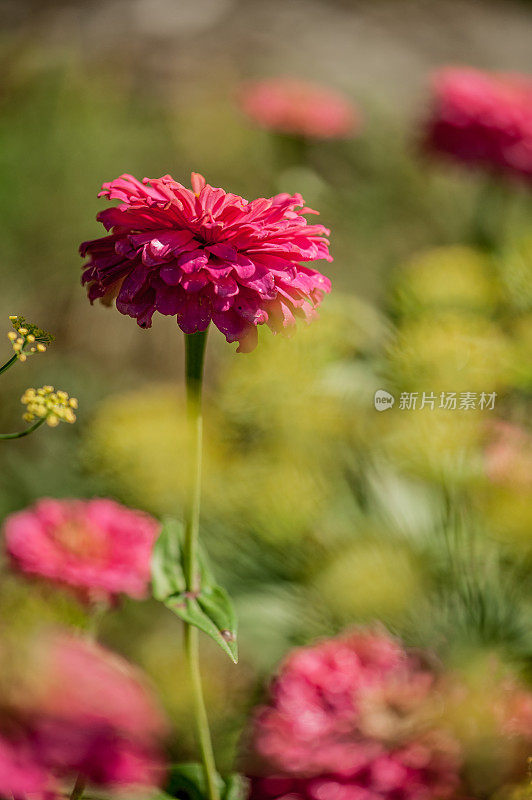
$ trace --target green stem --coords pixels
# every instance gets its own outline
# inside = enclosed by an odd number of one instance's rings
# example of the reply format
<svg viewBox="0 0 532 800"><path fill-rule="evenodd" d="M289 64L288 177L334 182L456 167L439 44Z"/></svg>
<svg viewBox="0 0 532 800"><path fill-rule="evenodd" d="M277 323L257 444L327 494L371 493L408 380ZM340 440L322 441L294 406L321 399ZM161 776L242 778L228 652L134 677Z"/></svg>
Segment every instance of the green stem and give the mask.
<svg viewBox="0 0 532 800"><path fill-rule="evenodd" d="M43 418L38 420L32 425L28 428L22 431L14 433L0 434L0 440L15 439L22 438L30 434L38 428L45 422L45 418Z"/></svg>
<svg viewBox="0 0 532 800"><path fill-rule="evenodd" d="M17 354L14 354L11 358L0 367L0 374L1 374L6 371L16 362L18 358Z"/></svg>
<svg viewBox="0 0 532 800"><path fill-rule="evenodd" d="M85 782L84 778L79 774L70 795L70 800L80 800L84 792L85 788Z"/></svg>
<svg viewBox="0 0 532 800"><path fill-rule="evenodd" d="M190 483L188 487L188 502L185 514L185 527L184 550L186 587L188 592L196 593L201 589L198 565L199 523L201 494L202 446L202 398L203 370L207 331L185 335L186 362L185 367L190 460L188 472ZM207 787L209 800L220 800L214 756L202 686L199 659L199 646L198 629L194 626L185 623L184 640L185 652L190 678L197 734Z"/></svg>

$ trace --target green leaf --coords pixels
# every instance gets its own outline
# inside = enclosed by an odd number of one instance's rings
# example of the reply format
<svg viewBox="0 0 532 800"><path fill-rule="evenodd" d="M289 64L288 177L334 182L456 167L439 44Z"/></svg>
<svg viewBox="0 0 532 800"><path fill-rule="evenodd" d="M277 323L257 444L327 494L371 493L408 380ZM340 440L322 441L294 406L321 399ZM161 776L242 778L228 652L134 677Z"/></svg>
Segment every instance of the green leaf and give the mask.
<svg viewBox="0 0 532 800"><path fill-rule="evenodd" d="M180 800L206 800L208 797L207 787L203 765L196 763L173 764L170 769L165 790L169 795ZM223 780L218 776L220 792L223 791Z"/></svg>
<svg viewBox="0 0 532 800"><path fill-rule="evenodd" d="M223 794L223 800L242 800L246 799L248 787L246 779L241 775L235 773L228 777L225 782L225 790Z"/></svg>
<svg viewBox="0 0 532 800"><path fill-rule="evenodd" d="M181 800L207 800L208 796L207 787L203 765L198 763L190 762L191 763L174 764L170 768L163 797L172 797ZM245 800L247 784L245 780L240 774L232 774L225 780L218 774L217 779L221 800Z"/></svg>
<svg viewBox="0 0 532 800"><path fill-rule="evenodd" d="M202 592L195 598L185 593L168 598L164 601L166 606L184 621L200 629L214 640L236 664L238 660L235 628L228 628L224 622L220 628L207 611L201 607L207 596L208 591L211 595L208 600L207 605L211 610L216 607L216 602L213 598L215 594L225 592L220 587ZM224 611L218 607L216 611L216 619L221 619Z"/></svg>
<svg viewBox="0 0 532 800"><path fill-rule="evenodd" d="M186 583L184 569L183 534L182 526L176 520L168 519L164 522L161 533L155 545L152 557L152 589L154 597L164 603L168 608L185 622L197 627L213 639L236 664L238 660L236 637L237 627L236 617L231 599L225 590L215 582L204 554L200 552L199 557L200 579L200 592L193 594L186 591Z"/></svg>
<svg viewBox="0 0 532 800"><path fill-rule="evenodd" d="M186 583L183 566L183 557L182 550L183 532L182 525L176 520L169 518L164 520L162 529L153 549L151 564L152 593L155 599L165 602L168 597L174 594L184 592L186 588Z"/></svg>
<svg viewBox="0 0 532 800"><path fill-rule="evenodd" d="M201 592L198 598L198 604L205 615L209 617L220 632L220 634L235 663L238 661L236 640L237 630L237 619L232 600L224 588L218 585L212 585Z"/></svg>

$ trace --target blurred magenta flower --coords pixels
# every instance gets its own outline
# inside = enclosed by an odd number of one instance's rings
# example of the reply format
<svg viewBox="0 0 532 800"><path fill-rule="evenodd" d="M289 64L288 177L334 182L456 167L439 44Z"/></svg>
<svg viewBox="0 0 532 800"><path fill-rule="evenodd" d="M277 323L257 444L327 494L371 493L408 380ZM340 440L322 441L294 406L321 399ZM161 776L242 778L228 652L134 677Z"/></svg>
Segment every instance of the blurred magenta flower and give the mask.
<svg viewBox="0 0 532 800"><path fill-rule="evenodd" d="M44 577L49 580L74 588L81 598L89 602L112 602L122 592L138 599L146 596L150 578L150 565L151 553L159 528L157 521L143 512L131 510L109 499L77 500L42 499L33 506L8 517L4 527L6 549L14 566L23 572Z"/></svg>
<svg viewBox="0 0 532 800"><path fill-rule="evenodd" d="M477 165L495 171L532 179L532 76L518 74L490 73L467 67L461 68L448 67L436 72L433 81L432 109L426 133L426 143L429 150L450 156L459 161L472 165Z"/></svg>
<svg viewBox="0 0 532 800"><path fill-rule="evenodd" d="M460 751L454 739L438 726L441 700L436 672L419 655L405 651L398 641L383 632L355 631L349 634L294 651L284 663L272 687L268 704L258 709L252 728L248 772L251 777L253 800L280 798L319 800L373 800L384 798L447 798L455 792L459 784Z"/></svg>
<svg viewBox="0 0 532 800"><path fill-rule="evenodd" d="M3 712L0 721L0 795L5 796L48 792L48 797L57 797L59 781L81 778L92 785L111 789L134 785L143 786L158 786L163 775L160 747L166 724L138 675L127 663L96 645L60 633L31 645L25 654L31 661L22 667L22 676L11 696L2 697Z"/></svg>
<svg viewBox="0 0 532 800"><path fill-rule="evenodd" d="M11 740L0 734L0 797L5 798L20 797L29 794L37 800L44 800L45 796L53 797L55 782L49 772L42 764L38 763L31 743L18 733Z"/></svg>
<svg viewBox="0 0 532 800"><path fill-rule="evenodd" d="M250 82L243 86L239 96L240 107L254 122L267 129L282 133L298 135L309 138L337 139L349 137L356 133L360 125L360 115L351 102L340 93L327 87L317 85L298 79L281 77Z"/></svg>
<svg viewBox="0 0 532 800"><path fill-rule="evenodd" d="M90 302L98 298L110 303L116 296L116 307L122 313L136 318L139 327L150 327L154 311L175 317L183 333L203 332L212 320L229 342L239 341L239 352L251 351L257 343L257 326L266 322L274 332L291 330L297 316L311 320L331 282L319 272L300 263L332 258L329 253L328 230L321 225L309 225L304 214L316 212L304 207L301 195L279 194L269 199L261 198L249 202L241 197L210 186L201 175L192 173L192 192L168 175L158 179L144 179L142 183L129 174L103 185L101 196L121 201L121 205L101 211L98 217L111 235L81 244L80 254L91 258L84 268L82 282L87 285Z"/></svg>

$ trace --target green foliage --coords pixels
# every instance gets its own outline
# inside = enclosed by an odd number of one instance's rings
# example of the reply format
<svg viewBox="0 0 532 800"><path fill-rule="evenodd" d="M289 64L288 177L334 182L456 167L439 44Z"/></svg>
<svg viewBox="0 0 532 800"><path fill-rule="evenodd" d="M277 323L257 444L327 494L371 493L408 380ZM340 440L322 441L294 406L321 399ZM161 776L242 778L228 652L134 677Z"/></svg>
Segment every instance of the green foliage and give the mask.
<svg viewBox="0 0 532 800"><path fill-rule="evenodd" d="M216 584L203 554L200 557L200 589L196 594L187 590L185 575L185 557L183 549L183 528L176 520L167 519L154 548L152 559L152 584L154 597L165 604L168 608L185 622L198 628L211 637L234 662L238 661L236 636L237 624L233 606L228 594L222 587Z"/></svg>
<svg viewBox="0 0 532 800"><path fill-rule="evenodd" d="M201 764L192 762L172 765L170 769L165 789L166 795L181 800L204 800L208 797L206 789L206 784L204 770ZM246 787L244 778L237 774L231 774L225 779L218 775L218 781L221 800L244 800Z"/></svg>

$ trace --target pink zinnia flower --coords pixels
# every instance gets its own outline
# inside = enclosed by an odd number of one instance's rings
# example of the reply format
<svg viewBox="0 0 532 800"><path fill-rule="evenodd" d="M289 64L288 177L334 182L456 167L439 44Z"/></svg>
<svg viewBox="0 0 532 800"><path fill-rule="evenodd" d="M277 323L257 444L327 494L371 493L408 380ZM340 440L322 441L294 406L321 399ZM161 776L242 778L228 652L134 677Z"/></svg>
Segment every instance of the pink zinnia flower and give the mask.
<svg viewBox="0 0 532 800"><path fill-rule="evenodd" d="M292 78L274 78L247 83L240 92L239 100L241 109L256 123L265 128L282 133L298 135L309 138L335 139L349 137L355 133L360 123L359 116L354 107L343 95L329 88Z"/></svg>
<svg viewBox="0 0 532 800"><path fill-rule="evenodd" d="M301 195L280 194L268 199L260 198L251 202L207 184L202 176L192 173L192 192L168 175L158 179L144 179L142 183L129 174L103 185L101 196L122 201L119 206L106 209L97 216L111 235L81 244L80 253L90 259L84 268L82 282L87 285L90 302L98 298L108 303L116 296L116 306L121 313L137 318L138 326L149 327L155 311L177 318L178 325L186 334L205 330L211 321L221 330L228 342L239 341L239 351L249 351L256 346L258 325L265 323L274 331L290 331L297 316L310 320L330 286L329 279L301 262L332 261L328 247L328 230L321 225L309 225L304 214L316 212L304 207Z"/></svg>
<svg viewBox="0 0 532 800"><path fill-rule="evenodd" d="M12 697L2 697L3 716L0 725L3 729L0 738L0 797L36 792L37 796L58 797L57 790L63 780L72 781L79 775L92 785L110 789L128 786L154 786L159 784L163 775L160 747L162 737L166 732L166 724L139 677L127 663L98 646L68 636L55 634L52 638L32 644L24 655L32 660L24 664Z"/></svg>
<svg viewBox="0 0 532 800"><path fill-rule="evenodd" d="M157 521L146 514L129 509L111 500L104 499L84 500L64 500L42 499L30 508L7 517L4 529L6 548L14 566L26 573L41 576L52 581L72 587L86 600L112 602L121 592L136 598L145 598L149 584L151 551L159 528Z"/></svg>
<svg viewBox="0 0 532 800"><path fill-rule="evenodd" d="M55 783L47 768L37 762L33 746L25 736L16 735L11 731L12 739L0 733L0 797L5 798L22 797L29 795L40 800L52 796L56 787Z"/></svg>
<svg viewBox="0 0 532 800"><path fill-rule="evenodd" d="M532 77L526 75L489 73L470 68L446 68L436 73L433 83L433 105L426 135L426 142L429 149L452 157L465 163L531 179L532 175Z"/></svg>
<svg viewBox="0 0 532 800"><path fill-rule="evenodd" d="M456 742L438 727L439 694L437 674L416 655L407 653L397 641L382 633L359 631L294 651L284 663L272 687L269 703L257 710L252 727L248 771L252 781L251 797L255 800L271 798L303 798L310 800L372 800L401 797L405 800L430 797L446 798L453 794L459 783L459 760Z"/></svg>

